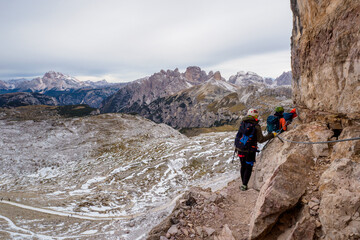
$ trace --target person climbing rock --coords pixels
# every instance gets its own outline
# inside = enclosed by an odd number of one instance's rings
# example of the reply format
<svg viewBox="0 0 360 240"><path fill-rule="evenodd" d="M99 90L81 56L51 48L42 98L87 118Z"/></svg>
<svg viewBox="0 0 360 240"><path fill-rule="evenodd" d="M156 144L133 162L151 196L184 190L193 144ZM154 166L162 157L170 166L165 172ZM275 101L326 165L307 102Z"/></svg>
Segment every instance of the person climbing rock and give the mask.
<svg viewBox="0 0 360 240"><path fill-rule="evenodd" d="M279 129L281 133L281 131L285 131L287 130L286 121L284 118L284 110L282 106L278 107L276 107L274 116L278 117L279 119Z"/></svg>
<svg viewBox="0 0 360 240"><path fill-rule="evenodd" d="M284 118L286 122L286 126L287 125L291 124L292 120L298 116L296 112L296 108L292 109L288 114L287 112L283 113Z"/></svg>
<svg viewBox="0 0 360 240"><path fill-rule="evenodd" d="M284 118L284 110L282 106L280 106L275 108L275 113L274 115L270 115L267 119L267 129L268 133L275 132L280 133L287 130L287 124L285 119Z"/></svg>
<svg viewBox="0 0 360 240"><path fill-rule="evenodd" d="M251 176L253 166L256 159L256 152L258 152L257 145L258 142L261 143L275 137L277 133L273 133L263 136L261 128L259 124L258 116L259 116L257 109L248 109L247 116L243 118L241 123L237 134L235 140L235 147L241 162L241 167L240 172L243 185L239 188L243 191L248 189L247 185Z"/></svg>

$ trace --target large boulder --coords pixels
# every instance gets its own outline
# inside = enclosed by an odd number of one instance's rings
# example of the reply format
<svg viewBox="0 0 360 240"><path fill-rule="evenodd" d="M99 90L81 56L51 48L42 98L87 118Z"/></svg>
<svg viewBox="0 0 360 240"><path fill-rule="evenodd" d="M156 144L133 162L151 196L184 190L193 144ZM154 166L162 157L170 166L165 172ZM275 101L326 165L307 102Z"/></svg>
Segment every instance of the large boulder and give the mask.
<svg viewBox="0 0 360 240"><path fill-rule="evenodd" d="M356 160L352 160L348 158L343 158L334 160L329 169L321 176L320 183L320 190L322 194L320 204L319 217L322 225L322 229L325 235L325 239L360 239L360 163L359 158Z"/></svg>
<svg viewBox="0 0 360 240"><path fill-rule="evenodd" d="M278 166L275 171L262 187L254 210L250 224L250 228L249 239L261 239L269 233L281 214L295 206L299 200L299 199L305 192L309 180L307 177L310 168L313 164L313 160L300 152L298 153L293 153L288 155L283 163Z"/></svg>
<svg viewBox="0 0 360 240"><path fill-rule="evenodd" d="M333 152L332 156L331 156L333 160L340 158L352 158L357 156L358 158L360 155L360 141L348 141L344 142L340 142L335 144L333 148ZM344 128L340 136L339 135L339 139L348 139L358 137L360 136L360 128L357 126L353 126L345 128Z"/></svg>
<svg viewBox="0 0 360 240"><path fill-rule="evenodd" d="M260 190L260 194L255 207L250 224L250 239L265 239L270 234L274 235L273 227L278 223L280 216L286 212L291 211L298 204L299 200L304 194L311 179L309 175L318 158L330 156L329 144L303 144L286 142L282 142L278 139L274 139L263 150L257 161L251 184L253 188ZM334 134L325 124L314 122L308 124L301 124L292 130L279 135L284 139L299 142L310 142L328 141ZM309 215L309 210L303 209L293 213L299 216L296 223L287 230L281 231L275 236L285 235L289 237L293 236L288 239L299 239L295 236L300 236L306 233L307 239L311 239L311 237L314 233L314 228L309 228L315 220L307 217L299 217Z"/></svg>
<svg viewBox="0 0 360 240"><path fill-rule="evenodd" d="M274 173L275 169L285 162L290 154L294 153L303 155L307 159L314 159L323 156L327 156L329 153L329 149L328 144L318 144L314 145L306 144L301 144L285 142L282 143L279 139L275 139L264 148L258 158L254 170L253 177L249 185L259 191L264 184ZM295 129L284 133L280 135L282 138L294 141L303 142L307 142L328 141L333 134L333 132L328 129L326 125L320 123L312 122L313 123L300 125Z"/></svg>

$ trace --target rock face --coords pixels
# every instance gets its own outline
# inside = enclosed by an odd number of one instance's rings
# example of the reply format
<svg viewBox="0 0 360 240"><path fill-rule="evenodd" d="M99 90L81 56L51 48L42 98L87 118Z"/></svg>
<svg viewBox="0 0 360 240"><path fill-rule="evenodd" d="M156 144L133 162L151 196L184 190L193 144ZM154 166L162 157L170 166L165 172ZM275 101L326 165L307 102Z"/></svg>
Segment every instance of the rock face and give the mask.
<svg viewBox="0 0 360 240"><path fill-rule="evenodd" d="M267 180L263 186L256 204L250 224L250 239L258 239L264 237L269 233L279 217L283 213L287 210L293 208L297 203L300 198L305 192L309 180L307 178L308 173L313 163L312 159L304 156L303 154L291 154L286 157L285 162L276 168L270 179Z"/></svg>
<svg viewBox="0 0 360 240"><path fill-rule="evenodd" d="M319 217L322 225L322 229L329 240L330 239L360 239L360 182L359 178L360 174L360 161L356 161L346 158L340 158L342 159L337 159L332 163L330 167L322 176L320 180L320 188L322 195L320 204Z"/></svg>
<svg viewBox="0 0 360 240"><path fill-rule="evenodd" d="M255 207L250 225L250 239L312 239L315 235L324 239L358 239L360 235L359 213L360 205L360 164L360 141L339 142L334 145L326 144L319 144L307 145L295 143L282 143L277 138L262 151L255 166L252 185L256 189L260 189L260 193ZM299 125L294 129L281 135L285 139L301 142L327 141L333 138L334 132L327 128L327 125L317 122ZM338 139L347 139L359 136L360 130L359 125L354 125L343 130Z"/></svg>
<svg viewBox="0 0 360 240"><path fill-rule="evenodd" d="M21 93L15 93L1 94L0 97L0 107L15 107L33 105L49 105L53 106L58 105L57 101L55 98L47 96L42 94L36 93L25 93L19 92Z"/></svg>
<svg viewBox="0 0 360 240"><path fill-rule="evenodd" d="M360 154L360 141L349 141L345 142L340 142L334 145L333 149L334 149L333 153L331 156L332 160L343 158L350 158L350 159L358 157ZM342 130L341 135L338 137L341 139L347 139L351 138L358 137L360 136L360 128L357 126L352 126L346 128Z"/></svg>
<svg viewBox="0 0 360 240"><path fill-rule="evenodd" d="M359 215L360 203L360 167L360 148L359 141L307 145L300 143L281 143L277 138L265 148L257 161L254 174L253 187L260 190L250 227L250 239L359 239L360 231ZM294 130L282 134L282 138L299 142L313 142L358 137L360 132L359 120L360 108L360 30L360 1L339 1L291 0L291 6L294 16L293 20L292 47L293 99L300 111L299 117L307 124L298 125Z"/></svg>
<svg viewBox="0 0 360 240"><path fill-rule="evenodd" d="M304 194L310 181L309 174L311 169L315 162L314 158L325 155L329 156L327 145L319 148L315 145L303 145L287 142L283 143L278 139L274 139L262 152L256 163L251 186L261 191L255 207L250 225L250 239L266 239L269 235L276 236L291 234L296 236L302 228L303 225L307 226L310 222L298 217L297 223L293 224L289 232L284 231L284 226L282 231L275 231L276 227L279 223L280 216L296 206L301 198ZM281 137L294 141L326 141L334 134L326 125L315 123L300 125L295 129L284 133ZM298 211L294 211L291 215L296 216L309 214L309 211L299 209ZM316 222L313 218L311 222Z"/></svg>
<svg viewBox="0 0 360 240"><path fill-rule="evenodd" d="M205 71L201 70L201 68L196 66L192 66L187 68L185 73L184 76L187 80L188 81L192 83L197 84L200 82L204 82L209 79L209 77L206 73ZM178 72L177 68L176 70L175 68L175 72Z"/></svg>
<svg viewBox="0 0 360 240"><path fill-rule="evenodd" d="M225 123L229 123L238 119L238 111L242 110L246 107L239 102L239 98L236 92L237 91L237 87L222 80L217 80L213 78L202 85L198 85L170 96L156 99L148 105L143 105L138 111L142 115L158 123L163 122L175 128L206 127L210 127L216 125L221 125ZM222 106L222 110L218 110L217 102Z"/></svg>
<svg viewBox="0 0 360 240"><path fill-rule="evenodd" d="M292 56L293 89L294 91L293 100L299 107L310 109L313 111L320 111L336 113L340 113L351 119L360 119L360 23L360 2L349 0L326 0L322 1L308 0L303 1L295 0L291 0L291 6L293 13Z"/></svg>
<svg viewBox="0 0 360 240"><path fill-rule="evenodd" d="M105 87L101 88L95 88L97 89L90 88L86 88L74 89L66 91L48 91L44 93L57 99L59 105L67 105L86 104L92 107L97 108L101 107L102 102L108 97L117 92L119 88L117 87Z"/></svg>
<svg viewBox="0 0 360 240"><path fill-rule="evenodd" d="M202 83L211 78L203 71L198 67L188 67L185 73L181 74L176 68L174 71L168 70L166 71L162 70L158 73L154 74L148 78L138 80L129 84L104 101L101 111L105 113L108 112L135 112L141 105L150 103L156 99L174 94L180 91L199 84Z"/></svg>
<svg viewBox="0 0 360 240"><path fill-rule="evenodd" d="M204 83L182 91L176 94L156 99L149 104L144 104L131 109L135 112L158 123L165 123L177 129L185 128L221 126L225 124L235 124L246 112L249 107L257 107L262 113L266 112L270 113L276 104L288 105L288 100L292 94L290 88L281 88L269 89L264 87L254 86L239 87L223 80L218 80L212 78Z"/></svg>
<svg viewBox="0 0 360 240"><path fill-rule="evenodd" d="M241 116L246 113L247 109L251 107L257 107L262 113L266 112L270 113L277 104L289 105L288 101L291 95L291 89L288 87L268 88L267 84L261 83L255 84L255 82L249 80L244 84L239 86L226 81L221 77L220 72L209 72L208 75L198 67L189 67L184 74L179 73L177 69L173 71L162 71L146 79L132 83L121 89L103 103L102 112L115 112L136 113L158 123L165 123L177 129L186 128L206 127L221 126L225 124L235 124ZM251 75L256 75L259 79L263 79L255 74Z"/></svg>

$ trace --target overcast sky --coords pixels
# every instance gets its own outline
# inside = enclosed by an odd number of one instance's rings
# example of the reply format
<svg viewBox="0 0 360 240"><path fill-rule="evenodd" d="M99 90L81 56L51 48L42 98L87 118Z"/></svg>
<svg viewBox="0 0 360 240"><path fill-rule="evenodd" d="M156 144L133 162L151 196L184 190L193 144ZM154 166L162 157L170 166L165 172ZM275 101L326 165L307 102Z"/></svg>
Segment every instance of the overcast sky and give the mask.
<svg viewBox="0 0 360 240"><path fill-rule="evenodd" d="M292 25L292 16L289 0L139 0L0 0L0 79L4 80L13 78L42 76L46 71L53 70L74 76L81 80L99 80L104 79L115 82L135 80L159 71L178 68L183 73L188 66L198 66L207 71L219 71L226 79L240 71L253 71L264 77L277 77L284 71L290 71L290 40Z"/></svg>

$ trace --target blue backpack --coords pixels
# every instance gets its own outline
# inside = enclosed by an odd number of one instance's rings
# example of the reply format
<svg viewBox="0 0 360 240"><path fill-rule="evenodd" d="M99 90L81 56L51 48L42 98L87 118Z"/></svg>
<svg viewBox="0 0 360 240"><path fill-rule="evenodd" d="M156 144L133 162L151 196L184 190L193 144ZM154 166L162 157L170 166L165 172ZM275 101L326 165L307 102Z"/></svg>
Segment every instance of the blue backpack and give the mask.
<svg viewBox="0 0 360 240"><path fill-rule="evenodd" d="M256 130L255 126L257 125L252 123L246 122L242 122L238 132L235 139L235 146L238 151L242 152L256 152L257 150Z"/></svg>
<svg viewBox="0 0 360 240"><path fill-rule="evenodd" d="M267 129L268 133L275 132L277 132L279 130L280 126L279 120L280 121L279 117L272 115L270 115L267 119Z"/></svg>
<svg viewBox="0 0 360 240"><path fill-rule="evenodd" d="M293 113L284 113L283 116L286 122L291 122L293 118Z"/></svg>

